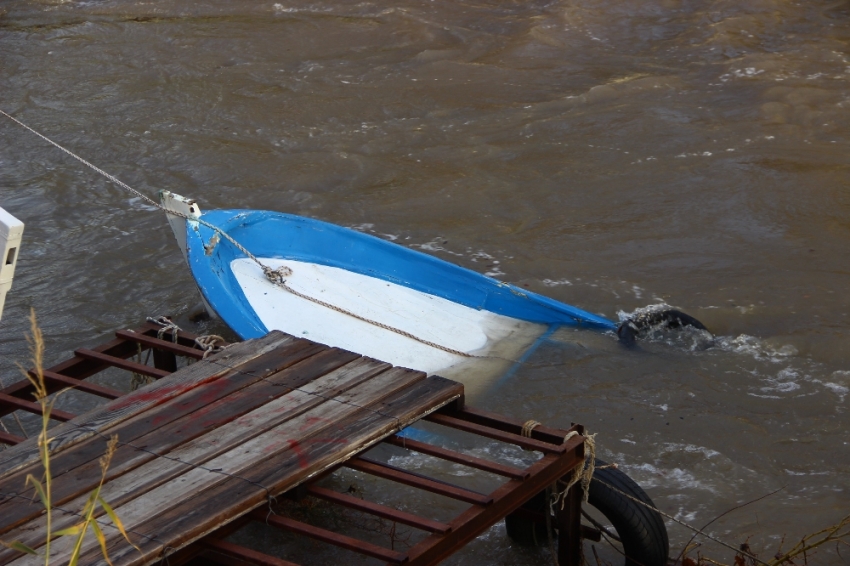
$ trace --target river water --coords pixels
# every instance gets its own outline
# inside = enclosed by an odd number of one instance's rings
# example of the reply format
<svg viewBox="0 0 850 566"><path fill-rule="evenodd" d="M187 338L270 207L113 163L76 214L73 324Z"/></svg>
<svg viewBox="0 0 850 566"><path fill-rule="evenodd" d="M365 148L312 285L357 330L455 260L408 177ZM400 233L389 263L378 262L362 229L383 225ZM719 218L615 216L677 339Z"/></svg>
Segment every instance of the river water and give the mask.
<svg viewBox="0 0 850 566"><path fill-rule="evenodd" d="M717 336L712 343L689 336L660 336L635 350L622 349L611 335L563 330L515 374L478 390L471 405L561 427L579 421L598 434L599 453L641 483L661 509L698 527L738 505L779 489L776 494L719 518L707 531L736 545L746 540L765 558L803 535L831 525L850 512L850 347L850 4L846 1L641 0L358 2L5 1L0 8L0 76L2 108L149 195L162 188L197 198L202 207L270 209L310 216L373 233L614 319L649 304L669 303L701 319ZM153 315L172 314L189 332L227 331L212 321L197 326L188 319L201 302L163 216L4 118L0 125L0 205L27 223L17 274L0 327L0 374L6 384L17 377L14 362L26 360L26 314L35 308L47 340L49 364ZM514 549L498 525L449 562L457 564L538 564L548 553ZM674 556L691 534L669 521ZM729 563L733 553L706 541L700 552ZM818 554L817 563L844 563L832 546Z"/></svg>

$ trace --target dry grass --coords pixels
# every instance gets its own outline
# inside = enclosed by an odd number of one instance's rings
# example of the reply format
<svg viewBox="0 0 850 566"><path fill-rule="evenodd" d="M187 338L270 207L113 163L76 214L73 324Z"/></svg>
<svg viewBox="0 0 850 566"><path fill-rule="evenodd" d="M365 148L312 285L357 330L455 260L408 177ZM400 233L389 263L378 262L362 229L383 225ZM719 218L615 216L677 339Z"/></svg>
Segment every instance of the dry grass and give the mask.
<svg viewBox="0 0 850 566"><path fill-rule="evenodd" d="M51 555L51 543L53 539L64 536L75 536L76 540L69 561L69 566L77 566L85 536L89 531L93 532L99 543L104 559L111 565L106 545L106 540L95 517L98 505L106 513L128 542L132 544L119 518L109 504L101 497L100 493L110 464L118 443L117 435L112 436L107 443L106 453L100 459L101 476L97 486L91 493L80 515L83 520L69 528L53 531L53 506L52 494L53 478L50 466L50 444L52 440L48 433L50 415L57 399L64 389L50 399L43 371L44 340L33 309L30 316L31 335L27 336L33 367L32 373L20 366L22 372L34 387L34 397L42 409L42 425L37 441L43 472L41 480L28 473L24 486L32 486L45 509L46 525L45 533L49 533L40 552L18 541L5 542L0 540L0 544L23 553L43 556L45 566L49 566Z"/></svg>
<svg viewBox="0 0 850 566"><path fill-rule="evenodd" d="M804 536L787 551L781 550L785 543L784 536L777 550L770 559L761 559L746 541L740 545L741 552L735 555L731 564L703 556L697 552L696 558L691 558L686 555L697 549L699 545L693 545L684 552L684 558L680 561L681 566L780 566L784 565L803 566L824 563L816 558L818 548L828 544L836 544L836 552L840 557L840 550L842 546L850 546L850 514L837 523L819 531Z"/></svg>

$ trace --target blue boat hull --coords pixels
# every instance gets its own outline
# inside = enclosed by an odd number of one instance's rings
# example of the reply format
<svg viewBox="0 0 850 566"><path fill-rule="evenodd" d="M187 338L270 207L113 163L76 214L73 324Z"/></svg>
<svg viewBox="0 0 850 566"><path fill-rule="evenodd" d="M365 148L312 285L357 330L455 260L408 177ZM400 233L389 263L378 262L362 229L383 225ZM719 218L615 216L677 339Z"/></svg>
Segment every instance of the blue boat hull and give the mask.
<svg viewBox="0 0 850 566"><path fill-rule="evenodd" d="M399 285L471 308L546 326L574 326L615 331L615 322L546 297L491 278L423 253L356 231L313 219L276 212L249 210L217 210L204 213L202 219L227 233L257 257L302 261L340 269ZM231 268L234 261L246 256L208 226L189 221L186 235L188 259L192 272L207 303L243 339L256 338L270 331L244 293Z"/></svg>

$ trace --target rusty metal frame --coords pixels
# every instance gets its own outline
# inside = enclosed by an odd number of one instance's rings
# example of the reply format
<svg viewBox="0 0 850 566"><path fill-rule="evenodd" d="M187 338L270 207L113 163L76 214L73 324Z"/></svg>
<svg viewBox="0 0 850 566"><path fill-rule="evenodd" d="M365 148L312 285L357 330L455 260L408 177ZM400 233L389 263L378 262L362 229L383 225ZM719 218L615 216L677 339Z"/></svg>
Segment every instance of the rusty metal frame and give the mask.
<svg viewBox="0 0 850 566"><path fill-rule="evenodd" d="M408 525L427 533L423 539L404 552L383 548L286 517L271 515L265 510L250 513L247 518L351 551L382 560L389 564L436 565L511 512L520 512L521 505L556 482L584 461L584 443L580 436L564 442L565 436L573 430L583 434L583 427L575 425L568 431L542 427L535 428L530 439L521 435L522 422L469 408L450 406L426 419L457 430L471 431L484 438L494 438L523 447L531 445L544 454L542 458L525 469L514 468L423 442L406 439L395 435L385 439L384 443L429 455L507 478L506 482L489 494L477 493L441 480L401 469L357 455L341 465L362 472L468 503L469 507L449 522L440 522L317 486L314 480L304 488L298 488L289 493L295 498L314 497L378 517ZM558 530L558 559L561 566L579 566L581 562L581 540L588 528L581 525L581 493L576 485L567 495L563 509L555 509L554 524ZM182 556L183 560L169 560L174 564L184 563L191 555L200 556L202 560L222 564L271 564L275 558L267 555L258 556L257 551L229 543L226 559L214 546L235 529L229 526L208 536Z"/></svg>
<svg viewBox="0 0 850 566"><path fill-rule="evenodd" d="M195 346L196 335L181 331L177 332L177 342L173 341L173 330L166 330L162 340L157 337L161 327L153 323L146 323L136 330L117 330L115 339L90 349L82 348L76 350L74 357L42 371L50 394L66 388L70 388L106 399L115 399L126 393L85 380L110 367L114 367L158 379L167 376L177 369L177 356L198 359L203 357L204 351ZM27 379L22 379L0 390L0 417L7 416L18 410L41 415L41 406L33 401L34 388ZM0 444L14 445L24 441L24 437L0 430ZM137 363L128 358L153 349L153 366ZM63 422L75 418L75 414L53 408L49 417L53 420ZM29 373L34 376L34 370L30 368Z"/></svg>
<svg viewBox="0 0 850 566"><path fill-rule="evenodd" d="M570 431L538 426L524 437L522 421L464 406L461 400L425 418L438 425L542 453L543 457L525 469L508 466L427 443L394 435L384 440L386 444L417 452L503 477L507 481L489 494L478 493L444 481L375 461L358 454L341 465L375 476L467 503L469 507L449 522L437 521L317 486L318 478L289 492L292 498L310 497L409 526L426 533L424 538L404 552L385 548L289 518L257 511L237 519L169 557L169 564L190 563L194 560L230 565L297 566L291 562L223 540L229 535L251 521L257 521L394 564L422 566L437 564L509 514L528 515L520 506L584 462L584 445L582 436L564 440L569 431L583 432L582 425L573 425ZM201 360L205 351L195 346L195 335L179 331L175 340L170 329L162 339L156 336L162 327L148 322L137 330L118 330L113 340L90 349L76 349L74 357L43 371L50 394L68 387L110 400L125 394L118 390L85 380L111 366L159 379L177 370L177 356ZM554 523L558 531L558 561L563 566L579 566L581 562L581 540L589 528L581 526L581 495L576 485L567 495L563 509L556 509ZM0 390L0 417L20 410L41 414L41 406L29 400L34 390L30 381L23 379ZM153 352L153 366L133 362L130 358L149 349ZM26 439L0 429L0 443L14 445ZM52 410L51 419L65 421L75 417L70 413Z"/></svg>

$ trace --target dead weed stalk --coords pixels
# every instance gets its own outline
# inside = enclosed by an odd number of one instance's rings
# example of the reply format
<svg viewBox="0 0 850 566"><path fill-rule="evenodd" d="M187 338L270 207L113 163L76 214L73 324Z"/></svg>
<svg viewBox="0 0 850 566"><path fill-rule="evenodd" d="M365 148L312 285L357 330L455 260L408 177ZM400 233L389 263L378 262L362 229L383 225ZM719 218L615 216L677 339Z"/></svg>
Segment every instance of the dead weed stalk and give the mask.
<svg viewBox="0 0 850 566"><path fill-rule="evenodd" d="M49 566L51 554L51 543L54 538L74 535L76 539L69 560L69 566L77 566L86 534L90 529L97 539L106 563L112 564L108 554L105 537L95 517L98 504L109 517L126 540L132 544L124 527L118 516L101 495L107 472L118 443L118 435L113 435L107 443L106 452L100 459L101 476L97 486L90 494L81 513L82 521L68 528L53 531L53 512L54 506L52 497L53 477L50 465L50 444L54 439L49 437L48 432L50 415L57 399L65 390L64 389L50 399L44 375L43 364L44 342L42 333L37 323L35 311L31 309L30 320L31 335L27 336L33 366L33 370L29 371L19 364L19 368L32 385L36 401L41 407L41 429L37 439L39 456L43 469L42 479L38 479L32 474L26 475L25 486L32 486L39 498L45 510L47 536L41 553L20 541L0 542L4 546L27 554L36 555L43 554L45 566Z"/></svg>

